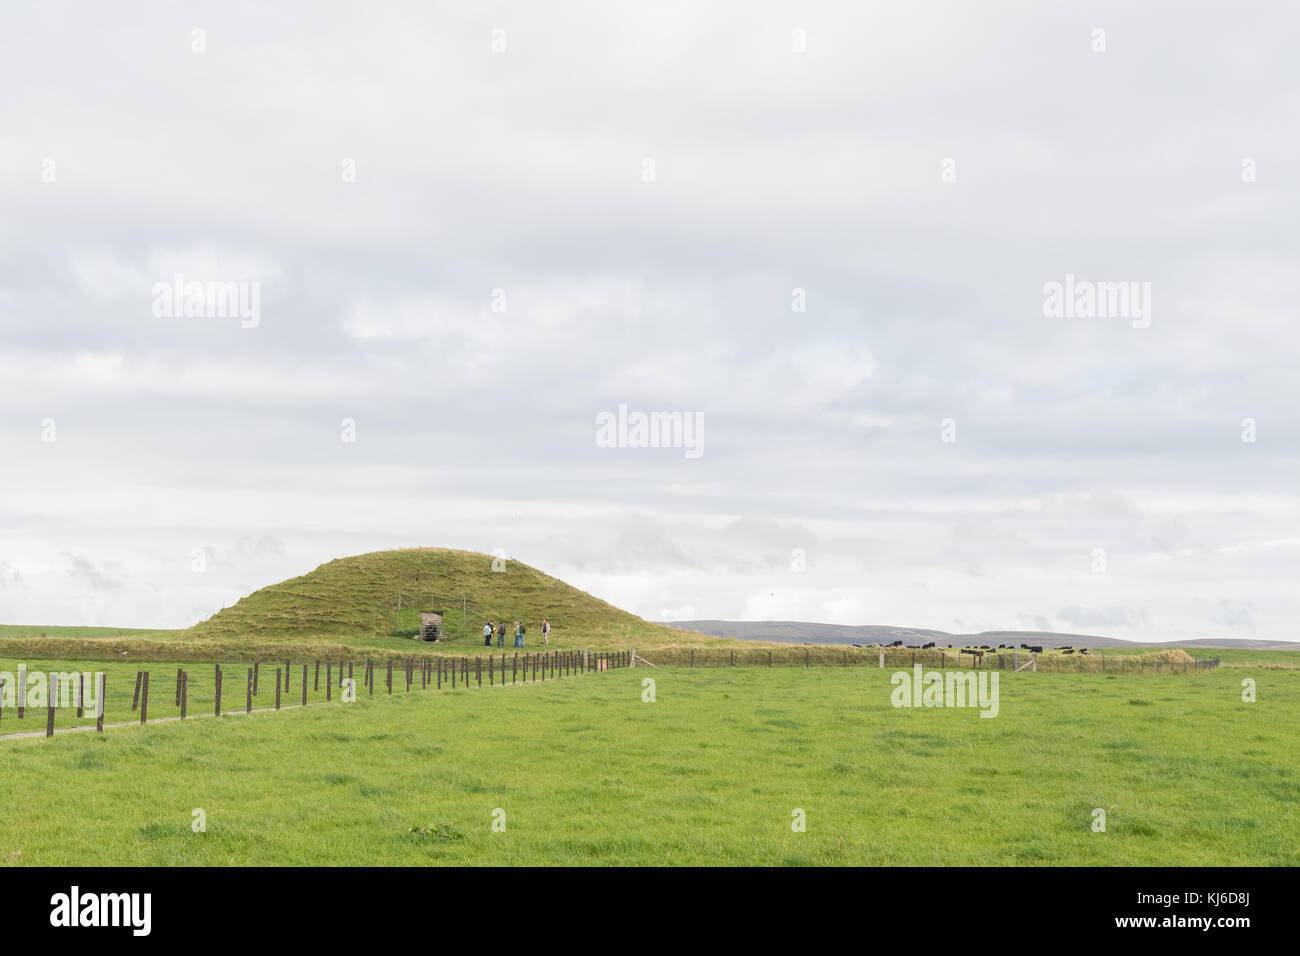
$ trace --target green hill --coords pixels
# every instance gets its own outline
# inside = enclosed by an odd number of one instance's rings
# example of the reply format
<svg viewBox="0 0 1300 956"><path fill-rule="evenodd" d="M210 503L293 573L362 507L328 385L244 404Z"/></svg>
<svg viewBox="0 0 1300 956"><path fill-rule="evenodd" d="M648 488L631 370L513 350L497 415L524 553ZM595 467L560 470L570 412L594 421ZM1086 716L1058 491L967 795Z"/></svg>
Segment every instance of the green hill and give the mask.
<svg viewBox="0 0 1300 956"><path fill-rule="evenodd" d="M513 646L513 622L524 621L528 647L540 646L543 617L552 623L551 647L622 646L638 643L675 643L697 637L644 620L516 560L505 561L503 570L494 571L491 555L447 549L425 548L377 552L333 560L305 575L263 588L176 636L179 641L230 644L313 643L320 640L371 647L392 647L397 639L416 637L420 612L433 611L443 614L448 640L437 647L471 648L482 645L481 630L486 621L507 621L507 646ZM413 642L396 645L409 650Z"/></svg>

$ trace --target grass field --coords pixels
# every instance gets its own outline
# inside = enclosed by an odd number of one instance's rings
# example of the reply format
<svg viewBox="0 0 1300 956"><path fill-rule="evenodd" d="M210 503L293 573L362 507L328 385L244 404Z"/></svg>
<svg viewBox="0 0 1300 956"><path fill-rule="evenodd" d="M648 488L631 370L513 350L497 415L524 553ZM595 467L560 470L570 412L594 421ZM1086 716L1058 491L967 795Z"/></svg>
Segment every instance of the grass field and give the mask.
<svg viewBox="0 0 1300 956"><path fill-rule="evenodd" d="M113 638L117 637L130 638L148 638L161 640L182 632L176 631L160 631L137 628L125 628L90 626L62 626L6 625L0 624L0 639L34 639L75 639L79 640Z"/></svg>
<svg viewBox="0 0 1300 956"><path fill-rule="evenodd" d="M0 778L0 862L19 865L176 864L949 864L1190 865L1300 864L1300 772L1294 756L1300 733L1300 673L1218 669L1190 674L1002 674L1000 716L983 720L974 709L894 709L888 671L866 668L637 668L538 685L417 693L287 711L0 743L6 771ZM1242 677L1258 680L1258 702L1241 702ZM207 833L191 833L192 809L206 810ZM1096 807L1107 810L1107 833L1091 832ZM654 678L658 700L644 704L641 681ZM794 809L807 812L807 833L791 831ZM506 832L490 829L496 807L505 811Z"/></svg>

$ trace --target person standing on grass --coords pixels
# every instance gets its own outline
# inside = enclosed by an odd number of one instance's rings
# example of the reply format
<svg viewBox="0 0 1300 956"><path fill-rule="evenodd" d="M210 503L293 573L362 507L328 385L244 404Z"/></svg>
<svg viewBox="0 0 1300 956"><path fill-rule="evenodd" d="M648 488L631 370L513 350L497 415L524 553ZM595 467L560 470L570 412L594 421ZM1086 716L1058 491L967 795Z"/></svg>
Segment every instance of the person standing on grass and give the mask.
<svg viewBox="0 0 1300 956"><path fill-rule="evenodd" d="M493 627L489 621L484 627L485 646L491 646L491 640L493 632Z"/></svg>
<svg viewBox="0 0 1300 956"><path fill-rule="evenodd" d="M515 647L520 648L524 647L525 636L525 627L521 622L517 621L515 623Z"/></svg>
<svg viewBox="0 0 1300 956"><path fill-rule="evenodd" d="M506 634L506 626L503 620L498 621L498 630L497 634L498 638L498 647L504 647L504 641Z"/></svg>
<svg viewBox="0 0 1300 956"><path fill-rule="evenodd" d="M549 645L549 634L551 630L548 619L544 619L542 623L542 633L544 645Z"/></svg>

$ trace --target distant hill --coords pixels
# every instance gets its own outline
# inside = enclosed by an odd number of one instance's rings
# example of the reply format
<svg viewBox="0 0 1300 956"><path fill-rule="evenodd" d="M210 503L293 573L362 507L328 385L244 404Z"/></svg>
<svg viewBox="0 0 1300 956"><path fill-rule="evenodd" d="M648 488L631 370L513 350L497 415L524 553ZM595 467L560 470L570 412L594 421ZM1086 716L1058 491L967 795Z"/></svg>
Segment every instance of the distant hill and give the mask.
<svg viewBox="0 0 1300 956"><path fill-rule="evenodd" d="M666 622L668 626L720 637L730 637L748 641L827 644L887 644L900 640L907 644L921 644L933 641L940 645L967 646L971 645L1026 644L1047 647L1069 646L1096 648L1154 646L1150 643L1134 642L1102 636L1035 631L990 631L975 633L953 633L935 630L879 625L852 626L805 622L775 621L746 622L713 620ZM1170 643L1166 646L1220 649L1274 650L1300 650L1299 643L1245 639L1197 639Z"/></svg>

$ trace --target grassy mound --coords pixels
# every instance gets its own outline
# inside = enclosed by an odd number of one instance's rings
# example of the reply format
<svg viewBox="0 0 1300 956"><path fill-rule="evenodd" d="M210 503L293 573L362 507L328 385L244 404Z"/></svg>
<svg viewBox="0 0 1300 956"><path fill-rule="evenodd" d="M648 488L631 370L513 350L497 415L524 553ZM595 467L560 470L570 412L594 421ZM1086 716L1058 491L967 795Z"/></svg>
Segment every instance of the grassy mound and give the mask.
<svg viewBox="0 0 1300 956"><path fill-rule="evenodd" d="M459 650L480 645L484 622L507 621L507 646L513 646L513 624L517 619L525 623L527 647L541 645L541 620L552 622L551 647L622 646L681 640L683 632L645 621L518 561L505 561L502 570L494 570L491 555L446 549L426 548L376 552L330 561L307 574L259 590L190 629L176 633L175 639L184 643L261 644L321 642L380 647L417 635L420 612L434 611L443 614L448 643Z"/></svg>

